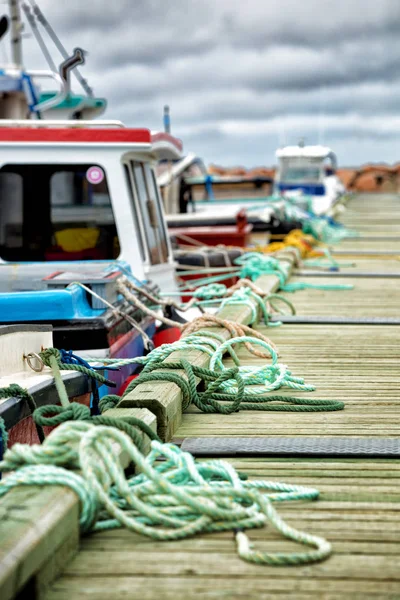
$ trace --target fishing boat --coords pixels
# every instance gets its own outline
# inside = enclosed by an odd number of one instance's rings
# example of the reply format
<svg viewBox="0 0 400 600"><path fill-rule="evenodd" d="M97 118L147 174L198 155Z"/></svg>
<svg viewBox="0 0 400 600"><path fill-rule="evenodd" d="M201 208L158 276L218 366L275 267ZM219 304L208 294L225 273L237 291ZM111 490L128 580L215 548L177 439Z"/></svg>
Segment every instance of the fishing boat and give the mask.
<svg viewBox="0 0 400 600"><path fill-rule="evenodd" d="M52 348L54 344L53 334L51 325L17 325L11 324L0 326L0 389L6 390L11 386L8 398L4 393L0 399L0 416L3 420L8 434L8 446L11 447L15 442L33 444L41 441L39 437L40 431L35 426L32 416L33 411L38 407L53 404L57 395L55 383L51 369L45 366L42 362L39 355L43 348ZM89 406L91 394L91 387L88 378L76 371L62 371L62 377L68 396L72 401ZM44 433L49 433L50 429L46 427Z"/></svg>
<svg viewBox="0 0 400 600"><path fill-rule="evenodd" d="M268 232L272 234L285 234L299 226L299 219L282 211L283 202L281 195L270 195L273 188L273 177L258 174L240 175L222 175L208 173L203 160L191 152L183 157L178 151L170 160L159 164L157 168L157 179L162 194L168 228L172 236L179 240L180 236L190 237L197 241L213 245L223 243L228 245L245 246L251 244L251 232Z"/></svg>
<svg viewBox="0 0 400 600"><path fill-rule="evenodd" d="M140 355L153 349L152 339L156 330L155 319L120 295L117 287L119 279L129 271L128 267L117 261L106 266L102 265L97 272L92 268L85 272L85 264L81 263L81 271L55 271L36 283L36 289L32 291L16 291L9 293L0 293L0 325L13 324L52 325L54 348L65 349L84 359L88 357L101 359L117 358L124 359ZM135 366L127 365L108 373L108 380L113 383L112 388L108 385L102 385L99 391L100 397L112 391L118 391L124 383L135 371ZM157 293L157 286L146 286L146 290ZM149 307L149 302L145 298L140 301Z"/></svg>
<svg viewBox="0 0 400 600"><path fill-rule="evenodd" d="M318 145L314 146L306 146L302 143L296 146L288 146L277 150L276 155L279 163L275 179L275 194L284 196L302 208L316 215L323 215L328 213L345 192L345 188L336 173L337 167L337 158L333 151L328 147Z"/></svg>
<svg viewBox="0 0 400 600"><path fill-rule="evenodd" d="M139 286L149 280L158 289L176 292L175 265L153 167L156 158L180 142L165 134L152 134L149 130L124 128L121 123L107 122L57 121L57 127L50 121L4 121L0 122L0 181L1 201L0 230L0 300L13 311L3 311L0 322L53 323L57 346L83 354L123 358L142 353L144 346L142 331L150 338L154 334L155 320L120 299L114 287L118 273L133 278ZM107 306L99 300L96 305L85 291L74 286L60 290L77 281L94 291L102 287L101 297L107 300ZM118 389L133 369L126 367L115 376ZM132 326L132 318L137 321L137 328Z"/></svg>

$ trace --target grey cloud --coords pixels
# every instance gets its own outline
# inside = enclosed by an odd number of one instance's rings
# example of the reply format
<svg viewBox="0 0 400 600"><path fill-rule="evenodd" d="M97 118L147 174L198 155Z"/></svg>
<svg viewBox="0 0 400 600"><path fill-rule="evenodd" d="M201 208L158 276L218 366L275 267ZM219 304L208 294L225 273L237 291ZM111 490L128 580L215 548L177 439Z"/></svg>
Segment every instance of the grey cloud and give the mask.
<svg viewBox="0 0 400 600"><path fill-rule="evenodd" d="M109 106L106 117L121 119L132 125L159 128L162 122L162 106L170 103L174 131L183 137L186 148L202 154L207 161L250 165L273 162L280 121L292 124L293 131L285 132L295 142L300 131L313 142L316 138L319 119L326 120L326 135L350 165L350 150L360 157L396 156L396 128L387 127L388 120L397 118L400 83L400 7L397 0L269 0L265 3L258 0L134 0L95 0L87 4L79 0L69 0L67 5L49 0L39 0L42 8L68 49L81 44L89 53L83 70L97 94L107 96ZM25 55L30 67L42 68L44 64L33 40L25 40ZM249 123L251 134L237 133L231 123Z"/></svg>

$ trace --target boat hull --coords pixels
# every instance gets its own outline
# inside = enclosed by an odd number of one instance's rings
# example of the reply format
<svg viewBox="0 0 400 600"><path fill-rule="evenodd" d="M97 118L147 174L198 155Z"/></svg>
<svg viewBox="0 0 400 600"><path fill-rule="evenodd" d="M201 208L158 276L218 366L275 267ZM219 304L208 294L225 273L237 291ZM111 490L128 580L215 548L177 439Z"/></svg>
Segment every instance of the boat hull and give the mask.
<svg viewBox="0 0 400 600"><path fill-rule="evenodd" d="M40 443L36 427L32 416L27 416L8 430L8 443L7 447L10 448L16 443L20 443L32 445ZM70 398L70 402L77 402L84 405L89 406L91 396L90 392L76 397ZM53 426L46 426L42 428L46 437L55 427Z"/></svg>

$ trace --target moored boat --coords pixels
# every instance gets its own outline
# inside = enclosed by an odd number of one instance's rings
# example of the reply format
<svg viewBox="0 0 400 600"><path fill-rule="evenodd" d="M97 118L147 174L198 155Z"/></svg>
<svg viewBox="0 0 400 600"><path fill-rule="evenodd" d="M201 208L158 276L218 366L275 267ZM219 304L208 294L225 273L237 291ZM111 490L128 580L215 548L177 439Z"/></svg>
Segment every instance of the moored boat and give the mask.
<svg viewBox="0 0 400 600"><path fill-rule="evenodd" d="M327 214L345 192L345 188L336 173L337 167L337 158L333 151L328 147L316 145L312 146L306 146L301 143L296 146L288 146L277 150L276 154L279 164L275 179L275 191L277 195L281 195L289 199L301 208L318 216Z"/></svg>
<svg viewBox="0 0 400 600"><path fill-rule="evenodd" d="M7 390L12 386L8 398L3 394L0 398L0 416L4 421L8 436L8 448L17 442L30 444L39 443L39 434L32 417L32 412L38 407L59 402L52 371L41 362L39 355L43 348L53 347L53 333L50 325L11 325L0 326L0 388ZM87 377L75 371L62 371L61 375L68 395L71 401L78 402L88 406L90 402L91 388ZM49 433L49 428L45 428L45 434ZM16 387L22 388L22 394ZM24 392L28 392L30 399Z"/></svg>

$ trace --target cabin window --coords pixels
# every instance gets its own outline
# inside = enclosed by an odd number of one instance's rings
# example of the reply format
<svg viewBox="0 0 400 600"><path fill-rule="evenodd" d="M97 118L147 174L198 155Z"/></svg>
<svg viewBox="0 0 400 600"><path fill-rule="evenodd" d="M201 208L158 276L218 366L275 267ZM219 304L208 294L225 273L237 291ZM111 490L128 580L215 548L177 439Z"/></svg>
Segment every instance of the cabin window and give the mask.
<svg viewBox="0 0 400 600"><path fill-rule="evenodd" d="M152 170L149 165L138 162L131 162L135 187L142 215L144 229L149 256L150 263L154 265L163 263L168 261L168 253L167 236L164 224L157 187Z"/></svg>
<svg viewBox="0 0 400 600"><path fill-rule="evenodd" d="M307 167L291 167L285 169L283 175L284 181L293 182L318 182L320 177L320 173L319 169Z"/></svg>
<svg viewBox="0 0 400 600"><path fill-rule="evenodd" d="M4 165L0 170L0 257L5 260L14 261L53 261L57 260L114 259L119 255L119 244L105 172L101 166L92 164L60 165L23 164L25 165Z"/></svg>
<svg viewBox="0 0 400 600"><path fill-rule="evenodd" d="M285 159L282 161L281 174L281 181L289 183L316 183L321 181L322 171L322 164L321 160L307 157Z"/></svg>

